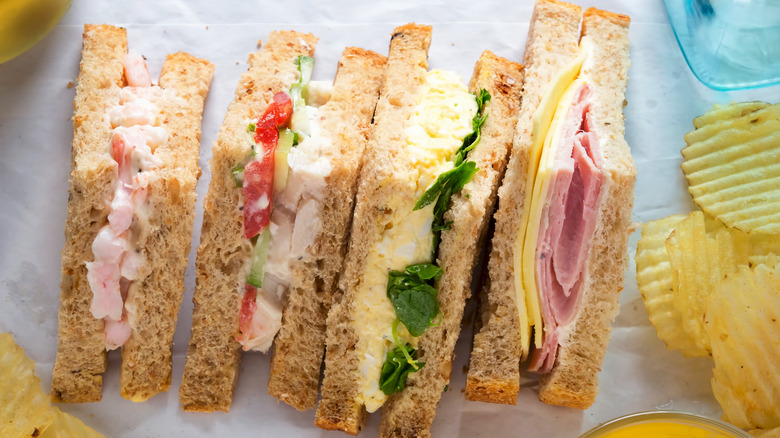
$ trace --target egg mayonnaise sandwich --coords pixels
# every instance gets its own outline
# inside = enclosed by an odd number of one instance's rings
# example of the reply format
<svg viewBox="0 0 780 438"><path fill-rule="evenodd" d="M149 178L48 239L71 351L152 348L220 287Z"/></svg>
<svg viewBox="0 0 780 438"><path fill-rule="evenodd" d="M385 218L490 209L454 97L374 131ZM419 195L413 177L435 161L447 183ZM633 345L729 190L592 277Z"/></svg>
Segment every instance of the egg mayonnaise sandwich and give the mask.
<svg viewBox="0 0 780 438"><path fill-rule="evenodd" d="M585 409L593 403L598 390L597 377L606 351L627 264L627 250L636 170L625 138L623 109L629 69L628 16L590 8L583 14L579 6L554 0L537 0L525 50L526 78L512 155L499 194L499 204L488 267L489 278L483 295L481 328L475 336L467 380L466 397L471 400L514 404L520 387L520 364L527 359L529 370L539 373L539 398L546 403Z"/></svg>
<svg viewBox="0 0 780 438"><path fill-rule="evenodd" d="M268 351L279 333L269 389L274 396L300 409L314 405L324 349L324 325L334 281L341 266L361 159L384 71L385 57L369 51L349 47L343 52L333 86L310 82L317 36L291 31L274 31L259 51L249 55L249 70L242 75L214 145L210 165L212 176L204 204L204 217L197 257L192 330L179 397L185 411L229 410L237 381L242 350Z"/></svg>
<svg viewBox="0 0 780 438"><path fill-rule="evenodd" d="M374 124L361 173L347 255L339 286L341 294L335 298L327 319L327 347L324 378L315 423L322 428L356 434L365 426L367 414L383 407L381 436L428 436L439 399L449 381L455 344L477 256L496 197L496 192L507 158L519 104L523 73L522 66L485 52L477 63L469 90L454 72L427 69L427 56L432 30L430 26L408 24L395 29L390 44L387 70L374 118Z"/></svg>
<svg viewBox="0 0 780 438"><path fill-rule="evenodd" d="M62 272L57 353L52 376L52 399L65 402L92 402L101 400L102 376L107 367L107 351L121 348L120 395L133 401L142 401L171 387L171 349L181 300L194 219L202 112L214 70L212 63L182 52L166 56L157 86L153 84L143 56L127 50L127 30L109 25L85 25L81 63L74 103L72 157L65 245L62 251Z"/></svg>

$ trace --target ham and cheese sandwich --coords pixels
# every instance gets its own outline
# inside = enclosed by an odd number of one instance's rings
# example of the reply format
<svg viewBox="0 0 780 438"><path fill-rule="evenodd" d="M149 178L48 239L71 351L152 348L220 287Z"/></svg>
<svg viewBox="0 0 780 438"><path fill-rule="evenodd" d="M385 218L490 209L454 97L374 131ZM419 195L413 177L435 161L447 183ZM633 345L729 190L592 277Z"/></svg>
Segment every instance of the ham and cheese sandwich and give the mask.
<svg viewBox="0 0 780 438"><path fill-rule="evenodd" d="M107 351L121 347L122 364L120 376L121 396L140 402L170 387L172 341L184 287L184 277L193 226L197 184L201 118L214 68L209 62L181 52L168 56L162 67L158 86L153 84L143 56L127 51L126 29L106 25L84 25L82 58L74 106L74 134L65 245L63 251L58 347L52 381L52 397L55 401L88 402L101 399L102 376L107 364Z"/></svg>
<svg viewBox="0 0 780 438"><path fill-rule="evenodd" d="M212 179L205 199L203 224L197 258L192 331L180 394L180 402L187 411L229 410L238 375L242 350L268 351L281 327L285 326L276 352L269 389L273 395L300 409L313 405L323 351L323 320L332 292L333 279L340 268L354 195L354 175L358 170L384 67L384 56L360 49L349 48L343 53L333 88L310 82L317 37L293 31L272 32L261 50L249 56L249 70L243 74L212 150ZM290 305L283 315L284 304L289 301Z"/></svg>
<svg viewBox="0 0 780 438"><path fill-rule="evenodd" d="M476 66L469 90L455 73L427 69L427 53L431 38L431 26L408 24L395 29L391 39L387 71L374 118L375 122L361 174L345 268L340 283L341 294L328 312L326 365L321 400L315 416L318 427L356 434L364 427L367 415L383 406L381 436L428 436L436 406L450 376L454 348L479 246L495 199L495 192L506 161L518 107L523 67L486 52Z"/></svg>
<svg viewBox="0 0 780 438"><path fill-rule="evenodd" d="M623 105L629 69L627 16L590 8L583 15L579 6L553 0L537 0L525 53L527 72L524 93L509 166L499 192L499 204L483 302L482 325L475 337L467 380L466 397L472 400L514 404L520 385L519 364L528 358L528 369L540 373L539 398L546 403L581 408L591 406L598 392L597 378L609 340L625 269L636 170L624 135Z"/></svg>

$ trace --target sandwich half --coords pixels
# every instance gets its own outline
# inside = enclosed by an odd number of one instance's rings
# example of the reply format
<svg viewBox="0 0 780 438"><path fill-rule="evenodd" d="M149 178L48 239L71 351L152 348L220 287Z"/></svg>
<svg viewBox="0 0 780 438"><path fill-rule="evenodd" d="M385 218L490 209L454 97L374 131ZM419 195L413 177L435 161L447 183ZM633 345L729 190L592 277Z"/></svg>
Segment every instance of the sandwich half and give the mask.
<svg viewBox="0 0 780 438"><path fill-rule="evenodd" d="M74 133L65 244L63 251L58 346L52 381L52 397L55 401L88 402L101 399L102 376L107 364L107 351L122 347L121 396L139 402L170 388L172 341L184 287L184 275L190 245L196 197L195 188L200 172L198 165L201 117L214 69L209 62L182 52L167 56L157 85L153 85L144 60L140 55L127 52L126 29L106 25L85 25L81 63L74 103Z"/></svg>
<svg viewBox="0 0 780 438"><path fill-rule="evenodd" d="M526 75L523 98L511 158L499 194L499 206L488 267L489 277L483 298L481 328L475 336L467 379L466 396L469 400L514 404L519 390L519 364L529 358L528 368L540 374L539 397L546 403L585 409L594 402L598 389L597 379L610 336L611 324L618 310L618 296L626 267L636 169L624 136L623 108L630 64L628 50L629 17L592 8L582 14L579 6L553 0L537 0L525 51Z"/></svg>
<svg viewBox="0 0 780 438"><path fill-rule="evenodd" d="M486 90L492 98L484 105L483 115L488 115L480 131L480 139L467 158L476 163L477 171L459 193L455 194L444 217L450 228L443 230L437 256L437 263L443 271L441 278L435 283L442 317L439 325L430 328L419 338L418 349L419 360L427 364L418 372L409 374L405 389L391 396L383 407L380 435L384 437L422 437L429 436L437 405L450 379L455 346L458 337L465 304L471 294L472 276L487 234L488 224L494 210L498 188L504 173L512 143L513 131L518 115L523 78L523 66L485 51L476 63L469 87L472 94Z"/></svg>
<svg viewBox="0 0 780 438"><path fill-rule="evenodd" d="M305 408L317 386L312 363L321 361L321 352L317 352L320 306L327 306L329 293L324 282L340 268L338 256L351 208L349 174L359 165L363 147L360 137L370 124L385 61L381 55L359 49L347 49L341 60L334 89L310 83L316 36L292 31L273 31L261 50L249 56L250 69L242 76L215 143L211 162L212 178L204 204L204 218L197 258L192 331L180 394L180 402L187 411L229 410L237 380L242 350L268 351L281 327L289 289L293 286L292 311L286 314L291 328L285 331L277 357L296 355L297 364L277 364L272 374L272 394L296 407ZM335 265L318 270L319 280L303 278L322 257L321 250L331 251ZM347 161L336 162L343 149ZM299 292L312 284L320 289ZM306 347L291 351L299 341ZM297 266L306 262L309 270ZM301 330L291 335L288 330Z"/></svg>
<svg viewBox="0 0 780 438"><path fill-rule="evenodd" d="M373 52L348 46L344 51L340 60L329 100L319 110L320 117L319 124L331 139L321 156L329 162L330 171L323 181L322 193L316 197L308 196L300 202L299 213L318 216L310 235L311 242L301 259L292 263L292 278L286 298L280 330L274 342L268 386L269 394L301 411L316 407L322 363L325 351L326 318L333 296L338 293L337 282L343 266L357 186L357 182L385 67L386 57Z"/></svg>
<svg viewBox="0 0 780 438"><path fill-rule="evenodd" d="M388 402L383 412L382 435L416 436L428 434L437 402L449 378L452 356L478 246L506 158L511 136L511 128L517 108L523 68L486 52L476 67L471 94L454 73L427 69L427 53L431 38L431 26L408 24L395 29L391 39L387 70L361 175L345 267L340 282L341 296L333 302L327 321L326 369L315 423L322 428L356 434L365 426L366 416Z"/></svg>

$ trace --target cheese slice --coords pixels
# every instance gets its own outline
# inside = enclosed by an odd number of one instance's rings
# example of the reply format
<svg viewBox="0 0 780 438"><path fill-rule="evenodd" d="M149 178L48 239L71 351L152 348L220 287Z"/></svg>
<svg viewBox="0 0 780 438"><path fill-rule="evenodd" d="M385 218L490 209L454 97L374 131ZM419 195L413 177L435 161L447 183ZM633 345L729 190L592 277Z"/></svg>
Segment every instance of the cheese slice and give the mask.
<svg viewBox="0 0 780 438"><path fill-rule="evenodd" d="M542 190L549 185L549 181L555 176L551 169L555 153L551 151L552 137L549 133L556 133L565 112L565 105L561 102L570 102L574 83L586 58L586 51L581 49L579 55L563 68L551 82L532 118L532 145L530 156L529 170L526 178L527 196L525 196L521 221L516 239L513 261L514 281L520 326L521 344L521 360L525 361L530 351L531 327L535 327L534 344L539 349L542 345L542 319L534 270L534 254L537 242L542 208L544 201L540 197L548 192ZM548 184L541 184L544 179Z"/></svg>

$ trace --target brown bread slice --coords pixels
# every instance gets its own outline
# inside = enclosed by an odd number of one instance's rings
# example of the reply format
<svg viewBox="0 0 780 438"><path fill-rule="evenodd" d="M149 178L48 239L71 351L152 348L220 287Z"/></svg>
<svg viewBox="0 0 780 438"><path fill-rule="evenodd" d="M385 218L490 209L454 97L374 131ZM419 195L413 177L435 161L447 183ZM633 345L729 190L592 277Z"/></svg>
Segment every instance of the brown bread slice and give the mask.
<svg viewBox="0 0 780 438"><path fill-rule="evenodd" d="M513 147L504 179L498 193L499 205L495 217L495 230L488 267L489 274L487 300L482 303L482 328L474 337L465 394L467 399L495 403L514 404L519 390L519 365L522 354L520 343L513 264L516 236L519 231L526 191L526 177L533 140L531 136L533 115L549 84L563 66L577 55L581 10L579 6L553 0L539 0L536 4L530 26L524 58L525 76L521 108L514 136Z"/></svg>
<svg viewBox="0 0 780 438"><path fill-rule="evenodd" d="M238 206L243 193L236 186L230 170L247 158L251 145L246 139L247 121L260 116L275 93L288 90L297 77L296 58L301 55L312 56L318 39L314 35L291 31L273 31L263 48L249 56L250 69L241 76L234 99L229 106L212 151L211 165L212 177L204 203L204 216L196 262L196 278L192 330L180 393L180 401L185 411L229 411L237 380L241 356L241 346L234 338L238 333L240 306L246 280L244 266L251 253L251 243L243 237L242 216Z"/></svg>
<svg viewBox="0 0 780 438"><path fill-rule="evenodd" d="M132 285L126 301L126 307L135 309L136 323L131 336L122 348L122 362L120 376L120 390L123 397L135 401L143 401L156 394L169 389L171 380L171 353L175 328L184 288L184 275L187 264L193 227L196 196L195 190L200 171L198 164L202 113L215 67L211 63L182 52L168 56L162 67L159 84L163 89L163 97L158 102L165 127L169 134L168 142L153 151L164 163L149 179L148 198L150 209L148 232L138 237L138 246L147 262L146 277Z"/></svg>
<svg viewBox="0 0 780 438"><path fill-rule="evenodd" d="M345 49L339 62L330 100L320 108L322 130L327 132L333 143L330 159L332 170L327 178L321 211L322 226L310 251L312 256L295 265L293 276L284 310L281 328L274 342L268 390L271 395L299 410L313 409L316 405L321 367L325 349L326 319L333 295L337 293L337 282L343 266L362 157L369 136L372 119L385 69L386 57L371 51L350 47Z"/></svg>
<svg viewBox="0 0 780 438"><path fill-rule="evenodd" d="M127 49L126 29L107 25L84 25L82 57L74 102L72 157L69 184L68 214L65 229L65 243L62 253L62 268L60 304L58 315L59 328L57 353L52 376L52 400L66 402L92 402L101 400L102 376L107 364L102 320L94 318L90 311L92 293L88 283L85 261L93 259L91 246L99 230L107 221L109 206L106 200L111 198L116 175L116 163L106 152L110 139L110 126L103 121L106 112L119 102L118 92L125 85L123 62Z"/></svg>
<svg viewBox="0 0 780 438"><path fill-rule="evenodd" d="M627 264L627 248L631 225L631 217L636 171L629 147L624 138L624 120L623 109L630 65L628 31L630 20L627 16L590 8L584 13L582 34L591 38L596 43L593 51L582 67L581 75L594 84L591 111L600 147L604 157L602 169L610 174L610 181L602 192L593 244L588 261L588 269L581 312L576 318L574 328L569 337L561 342L553 370L540 378L540 399L546 403L585 409L593 403L598 391L598 375L611 333L611 324L618 311L618 300Z"/></svg>
<svg viewBox="0 0 780 438"><path fill-rule="evenodd" d="M395 29L391 39L385 79L381 89L375 112L374 125L364 157L364 165L361 172L344 272L339 284L344 297L334 301L327 318L325 370L321 391L322 397L317 409L315 424L324 429L339 430L355 435L364 427L367 414L363 405L356 401L359 391L357 381L359 358L355 350L359 335L352 325L350 309L365 267L366 256L391 218L387 202L394 194L410 192L408 181L398 177L397 173L409 173L407 160L394 160L394 156L404 150L403 127L413 108L415 94L424 82L427 69L427 53L431 38L431 26L408 24Z"/></svg>
<svg viewBox="0 0 780 438"><path fill-rule="evenodd" d="M523 72L522 66L485 51L476 63L469 87L471 92L478 93L480 89L486 89L492 97L486 107L488 118L481 131L481 140L468 155L468 160L476 162L479 170L458 194L454 195L444 221L452 221L451 229L442 232L437 263L445 272L437 284L442 323L429 328L419 340L418 357L426 365L417 372L408 375L406 389L390 397L383 407L380 437L428 437L438 403L445 386L449 383L455 346L459 333L465 302L471 294L471 280L494 207L498 186L505 169L519 109Z"/></svg>

